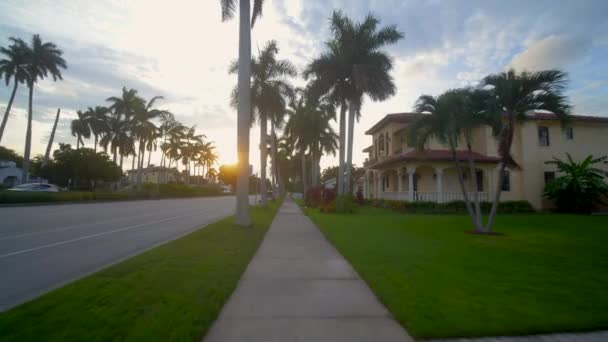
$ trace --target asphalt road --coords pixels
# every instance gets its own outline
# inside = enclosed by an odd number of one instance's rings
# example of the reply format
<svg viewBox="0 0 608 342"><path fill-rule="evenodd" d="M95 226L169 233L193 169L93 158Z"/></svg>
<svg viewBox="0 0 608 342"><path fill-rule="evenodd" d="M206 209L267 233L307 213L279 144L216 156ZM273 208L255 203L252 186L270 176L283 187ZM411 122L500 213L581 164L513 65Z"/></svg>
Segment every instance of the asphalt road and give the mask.
<svg viewBox="0 0 608 342"><path fill-rule="evenodd" d="M235 197L153 200L80 204L54 205L0 208L0 312L111 264L178 237L234 213Z"/></svg>

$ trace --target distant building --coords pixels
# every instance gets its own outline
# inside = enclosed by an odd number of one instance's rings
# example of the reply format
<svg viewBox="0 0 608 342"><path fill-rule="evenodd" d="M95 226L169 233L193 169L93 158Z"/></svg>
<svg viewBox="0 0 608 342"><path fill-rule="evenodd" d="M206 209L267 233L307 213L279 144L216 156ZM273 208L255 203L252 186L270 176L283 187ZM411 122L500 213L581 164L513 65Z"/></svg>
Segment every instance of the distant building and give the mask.
<svg viewBox="0 0 608 342"><path fill-rule="evenodd" d="M360 180L364 197L411 201L446 202L463 199L449 148L435 139L431 140L423 151L416 150L413 146L408 145L406 137L409 125L424 114L410 113L387 114L365 133L371 136L372 144L362 151L369 154L365 164L365 176ZM589 155L599 157L607 154L608 138L608 118L574 115L566 127L562 127L556 116L550 113L530 112L526 121L516 124L511 152L519 167L505 170L503 180L501 201L514 200L527 200L537 209L546 208L549 203L542 198L545 183L557 176L555 166L544 164L555 157L564 158L567 152L578 162ZM465 169L464 175L469 193L477 192L482 200L491 201L494 197L493 191L498 179L498 165L499 159L497 143L489 127L482 126L473 130L472 137L473 143L471 156L477 165L474 176ZM456 151L456 158L465 164L468 159L468 152L462 148ZM478 188L474 189L469 181L473 176L478 180ZM608 172L608 163L600 167Z"/></svg>
<svg viewBox="0 0 608 342"><path fill-rule="evenodd" d="M146 168L141 169L141 182L144 183L160 183L158 184L175 183L181 181L183 175L174 168L170 168L155 166L151 166ZM137 182L138 173L138 169L127 171L127 178L129 183L133 184Z"/></svg>
<svg viewBox="0 0 608 342"><path fill-rule="evenodd" d="M323 187L331 189L336 188L337 182L336 178L332 178L325 181L323 181Z"/></svg>
<svg viewBox="0 0 608 342"><path fill-rule="evenodd" d="M12 187L22 183L22 169L17 167L15 162L13 161L0 160L0 182L1 186L6 187Z"/></svg>

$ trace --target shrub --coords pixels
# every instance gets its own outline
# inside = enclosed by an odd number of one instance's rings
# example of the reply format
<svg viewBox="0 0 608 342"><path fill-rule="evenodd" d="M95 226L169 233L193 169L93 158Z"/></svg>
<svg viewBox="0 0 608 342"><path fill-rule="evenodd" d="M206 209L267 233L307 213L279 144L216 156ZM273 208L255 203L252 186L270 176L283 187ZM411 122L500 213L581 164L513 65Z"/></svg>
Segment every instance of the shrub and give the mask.
<svg viewBox="0 0 608 342"><path fill-rule="evenodd" d="M338 213L355 213L357 210L357 205L356 205L354 197L351 195L340 195L336 197L335 204L335 211Z"/></svg>
<svg viewBox="0 0 608 342"><path fill-rule="evenodd" d="M362 205L366 202L364 197L363 194L362 190L358 190L356 194L356 202L358 205Z"/></svg>
<svg viewBox="0 0 608 342"><path fill-rule="evenodd" d="M322 203L322 198L323 188L321 187L311 187L306 190L305 197L305 205L308 207L314 208L318 208Z"/></svg>
<svg viewBox="0 0 608 342"><path fill-rule="evenodd" d="M401 212L408 213L437 214L460 213L466 213L466 206L464 201L453 201L445 203L427 202L411 202L377 199L376 199L371 201L371 205L380 208L386 208ZM531 204L526 201L506 201L499 203L497 210L500 213L530 213L535 211ZM481 202L480 204L483 212L489 212L491 208L492 203L488 202Z"/></svg>

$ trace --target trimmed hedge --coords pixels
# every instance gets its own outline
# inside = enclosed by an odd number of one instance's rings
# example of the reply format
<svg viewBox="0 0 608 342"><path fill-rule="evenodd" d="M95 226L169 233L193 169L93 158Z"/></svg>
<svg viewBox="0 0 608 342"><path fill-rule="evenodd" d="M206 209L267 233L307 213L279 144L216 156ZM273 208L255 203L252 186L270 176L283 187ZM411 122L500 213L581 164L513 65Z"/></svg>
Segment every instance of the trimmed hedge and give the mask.
<svg viewBox="0 0 608 342"><path fill-rule="evenodd" d="M451 213L466 213L466 206L464 201L454 201L445 203L427 202L411 202L388 200L379 199L367 201L369 204L376 207L389 208L399 212L410 213L446 214ZM536 211L528 201L506 201L499 203L497 210L500 213L532 213ZM488 212L493 204L489 202L481 202L481 208L483 212Z"/></svg>

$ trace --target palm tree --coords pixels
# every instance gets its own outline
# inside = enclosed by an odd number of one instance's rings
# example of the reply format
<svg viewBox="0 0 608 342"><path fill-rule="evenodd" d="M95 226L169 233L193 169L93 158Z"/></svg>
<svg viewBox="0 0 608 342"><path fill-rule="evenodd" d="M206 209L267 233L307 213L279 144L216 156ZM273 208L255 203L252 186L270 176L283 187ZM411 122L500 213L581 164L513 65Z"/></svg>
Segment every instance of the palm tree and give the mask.
<svg viewBox="0 0 608 342"><path fill-rule="evenodd" d="M535 110L546 110L552 112L564 123L569 120L571 108L564 93L567 83L567 74L559 70L549 70L534 72L522 72L518 73L512 69L508 71L487 76L481 82L480 87L489 90L491 100L487 107L488 114L494 118L493 123L494 133L498 140L498 151L500 159L498 181L494 198L485 230L486 234L491 232L501 194L504 171L507 167L514 168L518 166L511 154L511 150L516 122L525 120L527 112Z"/></svg>
<svg viewBox="0 0 608 342"><path fill-rule="evenodd" d="M89 107L86 114L87 114L91 133L94 137L94 151L97 152L98 141L100 137L101 137L107 133L109 128L107 120L108 120L107 114L109 113L109 109L105 107L101 106L95 106L95 108Z"/></svg>
<svg viewBox="0 0 608 342"><path fill-rule="evenodd" d="M77 110L77 119L72 120L71 125L71 132L72 136L77 137L77 144L76 149L79 149L81 143L84 147L83 137L87 139L90 138L91 133L90 122L89 123L90 118L87 114Z"/></svg>
<svg viewBox="0 0 608 342"><path fill-rule="evenodd" d="M27 51L25 42L20 39L11 37L10 39L11 43L8 48L2 47L0 49L0 53L6 57L0 60L0 78L3 77L7 86L9 85L11 79L13 80L14 84L0 127L0 142L1 142L6 125L19 83L25 82L27 74L25 68Z"/></svg>
<svg viewBox="0 0 608 342"><path fill-rule="evenodd" d="M31 146L31 142L33 111L33 96L34 86L38 80L42 80L50 74L54 81L58 79L62 79L61 69L66 69L67 65L65 61L62 57L63 52L53 43L49 42L44 43L38 34L32 36L31 45L24 44L20 47L24 49L26 81L29 89L28 102L28 118L26 134L22 182L29 182L29 167Z"/></svg>
<svg viewBox="0 0 608 342"><path fill-rule="evenodd" d="M330 153L335 154L338 137L331 126L331 121L335 119L335 107L325 98L318 98L310 93L310 87L306 91L298 90L296 96L291 102L288 110L289 118L285 128L285 134L294 138L294 145L301 154L302 162L302 168L303 190L305 193L307 188L306 153L308 152L311 162L310 177L312 186L318 185L319 173L319 162L323 153Z"/></svg>
<svg viewBox="0 0 608 342"><path fill-rule="evenodd" d="M185 141L185 143L181 149L182 162L186 167L188 177L187 181L189 182L189 177L191 172L190 163L194 158L197 152L196 148L195 148L197 144L202 144L203 140L207 136L200 134L196 134L196 125L194 125L187 129L183 138Z"/></svg>
<svg viewBox="0 0 608 342"><path fill-rule="evenodd" d="M567 212L590 213L595 204L605 204L600 198L608 192L608 184L604 179L608 174L606 171L594 166L594 165L603 164L608 160L607 156L595 158L591 155L587 156L583 161L579 162L574 161L570 154L566 154L568 160L562 160L554 157L552 161L545 162L545 164L554 164L561 176L549 182L545 187L544 196L555 201L558 211Z"/></svg>
<svg viewBox="0 0 608 342"><path fill-rule="evenodd" d="M249 203L249 132L251 104L250 101L250 85L251 35L250 26L253 27L256 21L262 14L264 0L253 0L253 11L251 12L250 4L250 0L239 0L239 61L238 90L239 98L237 130L238 169L237 186L237 198L235 223L241 226L250 226L252 222L248 211ZM233 19L236 8L236 0L220 0L222 17L222 21ZM251 13L251 22L249 17Z"/></svg>
<svg viewBox="0 0 608 342"><path fill-rule="evenodd" d="M122 92L120 97L109 97L106 101L111 103L109 109L113 112L114 118L112 119L116 129L113 133L113 137L116 143L115 152L117 149L120 156L120 162L119 164L122 170L123 160L123 156L133 155L134 157L136 153L135 142L135 135L133 134L134 122L136 113L145 107L145 102L141 97L137 95L137 90L123 87Z"/></svg>
<svg viewBox="0 0 608 342"><path fill-rule="evenodd" d="M322 89L331 94L334 99L341 105L340 126L340 159L339 178L346 172L345 178L339 182L338 187L340 193L350 193L354 123L355 118L360 116L363 94L375 101L382 101L395 94L396 89L390 73L392 69L392 60L386 53L381 50L385 45L397 43L404 35L393 25L378 29L379 19L370 14L360 23L354 23L340 11L334 11L330 25L333 35L332 40L327 44L328 51L309 65L306 74L315 76ZM348 125L348 141L346 154L346 165L344 162L345 112L347 102L349 112Z"/></svg>
<svg viewBox="0 0 608 342"><path fill-rule="evenodd" d="M475 191L472 205L464 181L464 175L462 167L456 153L460 138L464 138L466 144L470 174L474 175L476 171L472 157L472 131L476 127L486 124L488 120L482 107L484 100L483 90L463 89L455 89L446 92L435 98L429 95L421 95L415 104L414 111L421 114L409 128L407 136L410 145L422 150L430 140L434 138L441 143L448 146L452 155L452 159L455 164L459 183L466 207L476 231L483 232L482 215L478 195ZM471 182L475 182L474 189L478 189L477 178L470 176Z"/></svg>
<svg viewBox="0 0 608 342"><path fill-rule="evenodd" d="M283 96L290 93L291 86L285 80L285 76L295 76L296 72L295 68L288 60L277 60L278 48L275 41L269 41L266 45L259 53L257 57L252 59L251 64L251 74L252 78L251 93L251 102L252 106L251 111L251 122L259 121L260 125L260 176L262 180L260 187L261 196L261 206L267 206L266 186L267 142L268 142L267 127L268 119L273 116L272 113L284 113L286 103ZM238 106L238 86L234 90L232 96L232 101L233 106ZM230 73L237 73L239 65L236 60L231 67Z"/></svg>
<svg viewBox="0 0 608 342"><path fill-rule="evenodd" d="M218 175L218 174L217 170L215 168L211 167L212 168L209 168L206 174L207 179L211 182L215 183Z"/></svg>

